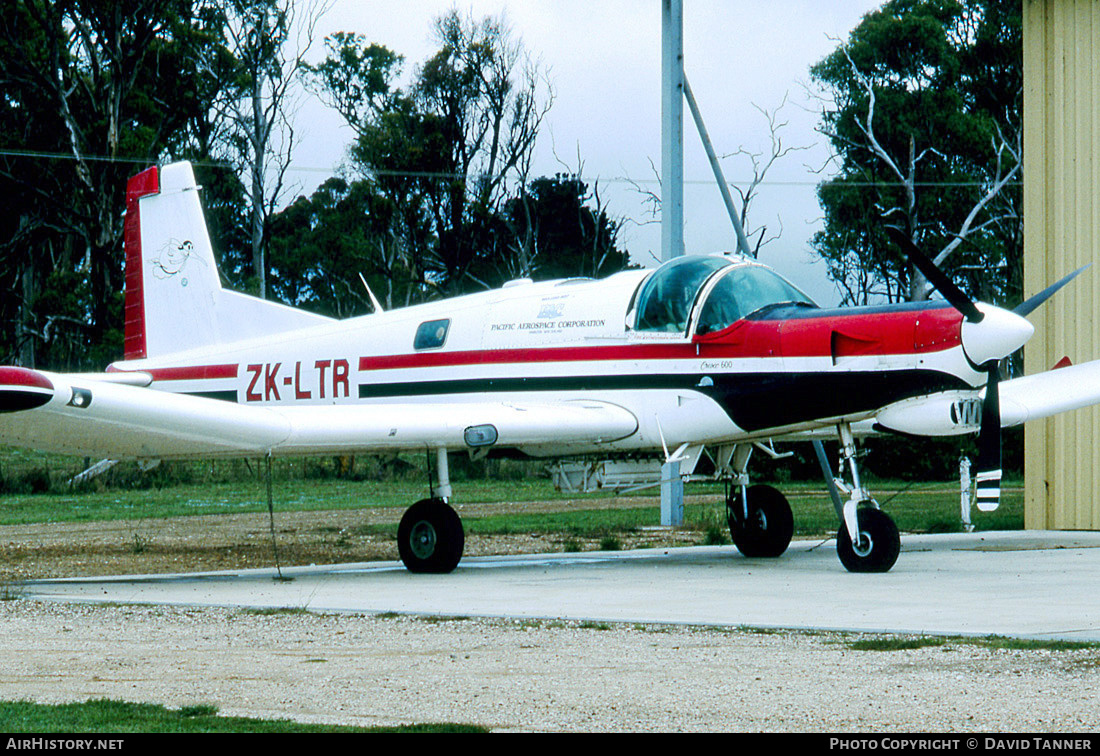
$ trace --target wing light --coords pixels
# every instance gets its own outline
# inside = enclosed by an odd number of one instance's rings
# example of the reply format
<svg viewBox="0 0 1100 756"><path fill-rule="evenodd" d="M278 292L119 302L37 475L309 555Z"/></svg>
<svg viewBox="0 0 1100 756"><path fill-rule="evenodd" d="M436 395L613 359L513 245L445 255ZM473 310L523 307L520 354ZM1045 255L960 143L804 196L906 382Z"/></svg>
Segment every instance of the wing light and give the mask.
<svg viewBox="0 0 1100 756"><path fill-rule="evenodd" d="M463 437L466 445L472 448L480 448L490 446L496 443L498 439L498 432L495 426L491 424L480 425L467 427L464 431Z"/></svg>

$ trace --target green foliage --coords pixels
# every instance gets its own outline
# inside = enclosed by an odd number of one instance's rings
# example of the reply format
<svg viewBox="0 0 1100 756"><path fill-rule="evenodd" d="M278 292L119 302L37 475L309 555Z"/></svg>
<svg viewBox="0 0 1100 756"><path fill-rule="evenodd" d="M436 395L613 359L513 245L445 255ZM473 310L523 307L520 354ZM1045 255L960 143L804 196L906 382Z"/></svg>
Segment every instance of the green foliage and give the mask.
<svg viewBox="0 0 1100 756"><path fill-rule="evenodd" d="M328 55L318 66L307 66L315 88L347 119L352 128L359 132L369 124L373 113L384 111L390 106L394 91L391 82L399 74L403 58L382 45L368 42L362 35L338 32L324 40Z"/></svg>
<svg viewBox="0 0 1100 756"><path fill-rule="evenodd" d="M518 246L524 250L520 256L525 262L520 268L548 279L582 276L601 277L628 267L627 253L616 246L619 224L610 218L599 203L598 194L590 194L588 186L576 176L558 173L555 177L539 177L504 204L503 221ZM597 203L595 209L588 204L593 198Z"/></svg>
<svg viewBox="0 0 1100 756"><path fill-rule="evenodd" d="M44 467L36 467L29 470L22 471L13 477L0 478L0 493L9 494L38 494L48 492L51 486L50 471Z"/></svg>
<svg viewBox="0 0 1100 756"><path fill-rule="evenodd" d="M707 545L727 545L730 541L727 529L719 525L711 525L706 530L704 543Z"/></svg>
<svg viewBox="0 0 1100 756"><path fill-rule="evenodd" d="M370 300L358 277L361 273L369 282L373 291L381 293L385 306L392 307L394 288L408 283L403 271L387 254L388 228L393 211L392 205L366 181L350 184L342 178L331 178L322 184L309 199L301 197L271 219L271 291L274 297L293 306L305 307L321 314L342 318L371 311Z"/></svg>
<svg viewBox="0 0 1100 756"><path fill-rule="evenodd" d="M397 252L393 229L399 210L378 180L331 178L308 198L302 197L272 218L270 258L272 269L271 292L278 300L323 314L344 317L371 312L371 304L359 278L361 274L386 309L425 299L438 290L422 255L418 261ZM535 274L545 279L607 275L627 267L627 253L616 246L618 225L604 209L591 207L588 186L573 176L540 177L506 203L501 213L479 212L467 224L467 233L480 249L487 250L472 273L480 282L495 286L521 274ZM520 255L516 245L522 243L529 252Z"/></svg>
<svg viewBox="0 0 1100 756"><path fill-rule="evenodd" d="M602 551L618 551L622 549L622 544L619 538L612 535L601 537L599 544L599 549Z"/></svg>
<svg viewBox="0 0 1100 756"><path fill-rule="evenodd" d="M981 637L945 636L877 636L844 641L847 647L853 650L894 652L924 648L941 648L945 651L962 646L981 648L992 650L1034 652L1032 651L1051 652L1089 651L1100 647L1096 642L1016 638L994 635Z"/></svg>
<svg viewBox="0 0 1100 756"><path fill-rule="evenodd" d="M4 361L64 370L98 369L121 355L123 269L121 249L125 187L128 177L160 156L189 146L201 156L195 124L203 122L224 85L218 74L217 28L224 18L210 2L181 3L176 0L134 0L121 12L108 0L62 3L39 0L14 0L0 17L0 144L60 157L0 156L0 192L5 198L5 214L0 220L0 285L13 294L0 300L0 347Z"/></svg>
<svg viewBox="0 0 1100 756"><path fill-rule="evenodd" d="M1004 304L1019 302L1022 282L1022 238L1019 169L1022 110L1022 44L1019 0L892 0L864 17L845 43L811 69L811 77L824 88L832 102L824 114L821 130L828 135L838 157L839 175L819 188L819 197L825 212L825 228L814 237L813 248L829 263L829 276L841 284L850 303L861 304L880 297L893 301L923 298L923 279L914 277L884 229L889 224L900 228L931 255L946 254L941 265L977 299ZM1008 181L998 192L993 189L1001 180Z"/></svg>
<svg viewBox="0 0 1100 756"><path fill-rule="evenodd" d="M549 107L550 95L543 76L501 18L466 18L453 9L436 19L433 36L439 48L416 69L412 81L403 88L396 81L403 60L399 55L358 35L335 34L326 41L329 56L312 70L314 84L328 102L338 109L358 136L350 154L364 175L363 195L385 198L379 210L367 216L372 227L360 261L373 289L378 284L387 305L398 305L500 285L507 280L535 275L544 278L605 275L625 267L627 254L616 247L618 224L583 182L568 176L528 180L527 169L542 119Z"/></svg>
<svg viewBox="0 0 1100 756"><path fill-rule="evenodd" d="M286 40L294 8L284 0L134 0L122 14L108 0L56 3L39 0L14 0L0 17L0 144L58 158L0 155L0 188L7 210L0 219L0 285L9 294L0 301L0 361L65 371L98 370L121 356L123 317L122 223L126 180L147 165L167 159L190 159L194 164L224 285L255 294L267 278L255 268L266 248L274 298L339 318L370 310L360 273L388 308L488 286L537 272L542 277L605 274L624 266L626 255L615 246L618 224L582 182L564 178L528 180L525 168L551 97L546 79L502 20L445 13L434 26L437 51L417 68L408 86L397 85L404 59L382 45L342 32L327 40L328 58L307 70L314 87L348 119L358 135L350 153L361 174L356 178L333 178L264 222L261 240L254 239L256 188L221 158L272 149L270 112L251 137L243 131L239 104L252 98L255 87L285 87L294 69L281 67L279 45Z"/></svg>
<svg viewBox="0 0 1100 756"><path fill-rule="evenodd" d="M251 269L246 192L243 184L235 171L228 166L219 166L204 161L193 165L197 183L202 187L202 202L205 217L223 284L239 291L254 292L257 287ZM202 160L202 154L185 151L180 157Z"/></svg>

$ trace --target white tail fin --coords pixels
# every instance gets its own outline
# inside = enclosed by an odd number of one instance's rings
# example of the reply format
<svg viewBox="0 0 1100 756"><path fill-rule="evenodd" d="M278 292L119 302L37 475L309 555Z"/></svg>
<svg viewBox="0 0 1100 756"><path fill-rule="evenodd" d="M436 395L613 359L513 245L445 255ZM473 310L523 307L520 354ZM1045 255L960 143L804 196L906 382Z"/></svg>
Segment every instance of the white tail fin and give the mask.
<svg viewBox="0 0 1100 756"><path fill-rule="evenodd" d="M328 318L234 292L222 288L191 165L185 162L151 168L131 178L127 188L127 212L125 226L126 270L125 311L125 360L135 360L278 333L328 322Z"/></svg>

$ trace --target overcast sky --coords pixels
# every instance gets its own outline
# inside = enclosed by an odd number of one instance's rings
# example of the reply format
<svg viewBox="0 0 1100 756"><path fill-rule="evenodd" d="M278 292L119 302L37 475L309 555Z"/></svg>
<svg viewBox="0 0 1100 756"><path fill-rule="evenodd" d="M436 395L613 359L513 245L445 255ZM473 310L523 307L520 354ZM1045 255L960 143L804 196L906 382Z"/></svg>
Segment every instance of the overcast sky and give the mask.
<svg viewBox="0 0 1100 756"><path fill-rule="evenodd" d="M660 228L648 214L643 196L627 179L657 192L652 165L660 167L660 83L661 21L660 0L336 0L321 21L311 59L322 56L321 38L338 30L358 33L404 56L407 76L435 50L431 37L431 20L453 6L478 18L503 13L514 33L548 70L555 96L537 147L535 175L552 175L583 160L583 178L598 185L612 215L626 219L620 241L636 262L649 265L660 255ZM881 0L683 0L685 69L717 153L769 150L769 124L756 107L772 112L788 99L779 116L789 124L780 132L786 144L811 148L791 154L773 168L749 216L750 230L765 225L782 236L762 249L761 258L826 305L838 299L820 264L813 264L808 241L821 222L814 190L830 153L816 129L821 107L807 96L808 68L831 52L868 11L881 6ZM689 111L684 107L685 243L687 253L718 252L737 248L732 229ZM353 136L336 113L314 102L306 104L298 116L299 146L293 158L302 192L309 192L340 163ZM728 181L738 185L753 175L747 158L732 156L721 161Z"/></svg>

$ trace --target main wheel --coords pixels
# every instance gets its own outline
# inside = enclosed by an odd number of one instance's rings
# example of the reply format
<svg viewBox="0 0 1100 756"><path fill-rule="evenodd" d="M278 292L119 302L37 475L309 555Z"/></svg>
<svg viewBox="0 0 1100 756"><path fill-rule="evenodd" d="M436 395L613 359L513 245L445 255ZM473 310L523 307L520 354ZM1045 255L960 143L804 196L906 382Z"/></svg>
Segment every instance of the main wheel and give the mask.
<svg viewBox="0 0 1100 756"><path fill-rule="evenodd" d="M398 530L398 548L401 560L411 573L448 573L454 570L461 558L464 546L464 532L460 518L450 506L440 499L424 499L411 506L402 517Z"/></svg>
<svg viewBox="0 0 1100 756"><path fill-rule="evenodd" d="M773 558L782 555L788 547L793 534L793 516L787 499L776 489L767 485L753 485L746 490L748 517L744 518L739 496L727 504L728 520L733 541L740 552L747 557Z"/></svg>
<svg viewBox="0 0 1100 756"><path fill-rule="evenodd" d="M859 543L854 547L845 524L841 525L837 535L837 551L839 559L849 572L888 572L895 563L900 553L900 537L899 532L893 520L879 509L871 508L863 508L857 511L857 519L859 530Z"/></svg>

